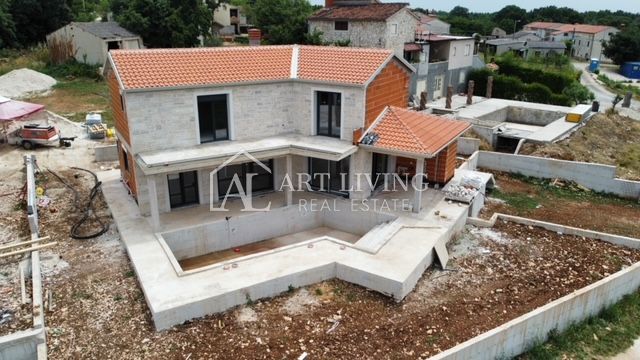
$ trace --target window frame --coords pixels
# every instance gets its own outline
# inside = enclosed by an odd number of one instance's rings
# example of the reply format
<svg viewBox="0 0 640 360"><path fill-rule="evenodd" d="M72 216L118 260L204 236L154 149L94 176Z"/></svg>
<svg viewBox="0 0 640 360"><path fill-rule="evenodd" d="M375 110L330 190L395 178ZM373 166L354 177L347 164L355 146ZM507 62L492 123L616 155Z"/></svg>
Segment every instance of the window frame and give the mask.
<svg viewBox="0 0 640 360"><path fill-rule="evenodd" d="M234 131L235 129L233 125L233 101L232 92L228 91L221 91L217 92L208 92L196 93L194 96L194 102L195 126L196 144L205 144L223 141L233 140L235 135ZM227 134L226 139L216 139L214 130L214 140L208 141L202 141L200 125L199 102L199 98L203 97L212 96L217 96L219 95L226 95L227 109Z"/></svg>
<svg viewBox="0 0 640 360"><path fill-rule="evenodd" d="M340 20L336 20L335 22L334 20L334 31L349 31L349 21ZM343 25L339 28L338 29L338 24L345 25L343 29Z"/></svg>
<svg viewBox="0 0 640 360"><path fill-rule="evenodd" d="M317 136L324 136L341 139L342 137L342 133L344 117L343 98L343 92L329 89L314 89L313 94L314 99L313 104L313 119L314 117L313 128L314 134ZM319 97L321 93L333 94L337 94L340 102L340 108L338 113L340 122L338 128L338 134L333 134L333 120L331 116L332 112L331 109L329 110L328 129L328 133L320 133L320 108Z"/></svg>
<svg viewBox="0 0 640 360"><path fill-rule="evenodd" d="M398 35L398 25L397 23L393 23L391 24L390 25L390 33L393 35Z"/></svg>

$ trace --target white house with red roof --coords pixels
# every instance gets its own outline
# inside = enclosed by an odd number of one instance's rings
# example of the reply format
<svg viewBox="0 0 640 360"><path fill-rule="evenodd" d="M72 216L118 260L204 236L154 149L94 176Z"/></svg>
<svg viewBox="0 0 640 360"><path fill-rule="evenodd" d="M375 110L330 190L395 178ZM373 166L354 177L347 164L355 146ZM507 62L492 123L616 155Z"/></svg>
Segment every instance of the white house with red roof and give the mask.
<svg viewBox="0 0 640 360"><path fill-rule="evenodd" d="M390 50L289 45L254 47L179 49L120 50L111 52L105 70L112 97L122 181L136 200L142 214L150 214L157 227L160 214L217 201L227 194L234 176L258 171L251 183L244 183L254 194L279 191L285 175L306 174L311 178L310 186L325 193L356 199L367 199L373 191L358 174L397 172L401 166L404 172L414 173L432 167L428 181L446 183L453 175L457 138L468 127L466 123L407 111L410 78L414 68ZM418 133L432 126L436 130L423 138L402 137L395 148L384 148L374 142L360 147L363 130L374 131L384 140L394 136L392 130L381 130L379 123L391 111L398 119L411 118L406 130ZM326 173L332 179L343 178L343 183L330 181L325 188L317 175ZM255 159L262 162L269 171L261 171L251 162ZM453 123L456 131L437 131ZM236 157L239 152L251 154L252 158ZM426 149L423 142L439 145ZM210 176L222 164L223 169ZM292 197L286 193L289 204Z"/></svg>
<svg viewBox="0 0 640 360"><path fill-rule="evenodd" d="M573 43L570 56L586 60L593 59L598 59L602 61L611 61L603 55L603 44L610 40L611 36L620 30L610 26L598 25L576 24L567 24L543 22L534 22L524 26L524 30L533 31L548 41L559 42L565 42L570 41Z"/></svg>

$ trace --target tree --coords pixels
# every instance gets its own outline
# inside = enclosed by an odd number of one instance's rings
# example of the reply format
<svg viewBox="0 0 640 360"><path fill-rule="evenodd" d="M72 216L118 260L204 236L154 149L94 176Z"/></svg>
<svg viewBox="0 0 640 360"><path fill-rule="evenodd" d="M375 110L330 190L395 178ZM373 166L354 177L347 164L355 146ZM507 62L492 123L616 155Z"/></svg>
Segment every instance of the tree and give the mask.
<svg viewBox="0 0 640 360"><path fill-rule="evenodd" d="M564 89L562 93L566 96L570 98L575 104L583 104L588 103L595 100L595 95L579 82L575 81L569 86Z"/></svg>
<svg viewBox="0 0 640 360"><path fill-rule="evenodd" d="M8 0L0 0L0 48L15 46L16 40L15 29L15 25L12 17L9 11L9 5Z"/></svg>
<svg viewBox="0 0 640 360"><path fill-rule="evenodd" d="M604 55L613 60L614 63L621 65L628 61L636 61L640 59L640 27L630 26L625 28L620 32L613 35L609 42L605 43L603 51Z"/></svg>
<svg viewBox="0 0 640 360"><path fill-rule="evenodd" d="M508 32L515 30L520 30L526 24L528 19L526 10L515 5L510 5L505 7L493 15L493 19L496 24L501 28Z"/></svg>
<svg viewBox="0 0 640 360"><path fill-rule="evenodd" d="M468 8L460 6L456 6L449 12L449 16L454 17L459 17L468 18L470 17L470 13Z"/></svg>
<svg viewBox="0 0 640 360"><path fill-rule="evenodd" d="M46 35L55 30L69 23L72 19L72 14L65 0L13 0L9 2L9 10L15 26L16 31L15 34L17 45L24 46L32 45L46 40Z"/></svg>
<svg viewBox="0 0 640 360"><path fill-rule="evenodd" d="M199 44L199 36L209 35L211 12L201 0L113 0L111 8L118 22L124 27L140 35L149 47L192 47Z"/></svg>
<svg viewBox="0 0 640 360"><path fill-rule="evenodd" d="M584 23L584 15L575 10L567 7L546 6L546 7L536 8L530 12L528 16L530 21L541 21L563 23L573 24L576 23Z"/></svg>
<svg viewBox="0 0 640 360"><path fill-rule="evenodd" d="M256 0L254 4L247 6L250 18L254 25L262 30L271 44L286 44L301 43L305 42L305 35L307 31L307 18L313 13L313 8L307 0Z"/></svg>

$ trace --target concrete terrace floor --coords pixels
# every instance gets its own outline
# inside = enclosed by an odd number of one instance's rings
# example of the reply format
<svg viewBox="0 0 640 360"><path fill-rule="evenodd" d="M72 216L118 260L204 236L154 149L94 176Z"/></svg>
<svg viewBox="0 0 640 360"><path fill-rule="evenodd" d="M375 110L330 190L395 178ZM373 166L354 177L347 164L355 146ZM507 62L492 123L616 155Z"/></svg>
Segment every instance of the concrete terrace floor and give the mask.
<svg viewBox="0 0 640 360"><path fill-rule="evenodd" d="M400 301L411 291L426 268L431 265L435 257L434 247L444 245L453 234L464 227L469 206L444 201L439 191L429 190L423 201L424 209L418 214L406 213L398 218L395 232L374 252L364 251L347 242L327 237L308 241L234 260L234 266L214 266L201 271L179 274L152 229L148 218L141 216L137 206L121 184L119 171L113 170L99 173L99 178L103 183L104 194L140 283L157 329L162 330L191 319L218 312L246 303L247 299L256 299L274 296L288 290L290 286L298 287L308 285L332 278L339 278L391 296ZM209 213L208 207L196 207L164 215L165 228L202 224L202 220L211 221L213 216L230 216ZM283 194L274 193L264 198L281 196ZM410 197L410 193L395 194ZM392 197L388 193L378 197Z"/></svg>

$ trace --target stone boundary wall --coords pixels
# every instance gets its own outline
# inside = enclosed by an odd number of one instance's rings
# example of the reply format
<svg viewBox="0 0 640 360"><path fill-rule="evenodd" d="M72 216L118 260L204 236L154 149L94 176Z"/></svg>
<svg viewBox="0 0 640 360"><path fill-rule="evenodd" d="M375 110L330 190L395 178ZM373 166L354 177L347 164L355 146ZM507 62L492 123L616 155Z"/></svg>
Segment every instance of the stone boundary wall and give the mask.
<svg viewBox="0 0 640 360"><path fill-rule="evenodd" d="M95 150L95 161L98 162L117 161L118 157L117 144L112 145L96 146L94 150Z"/></svg>
<svg viewBox="0 0 640 360"><path fill-rule="evenodd" d="M459 137L457 143L458 154L465 155L471 155L478 151L480 146L480 140L473 138Z"/></svg>
<svg viewBox="0 0 640 360"><path fill-rule="evenodd" d="M455 360L464 359L485 360L500 358L511 358L523 353L538 343L546 340L550 331L555 329L561 332L571 325L596 315L604 309L619 301L622 297L635 291L640 287L640 262L629 267L517 318L430 358L430 360ZM466 223L484 227L491 227L500 219L517 223L541 227L549 230L596 239L631 248L640 248L640 240L632 238L603 233L496 213L488 220L469 218Z"/></svg>

